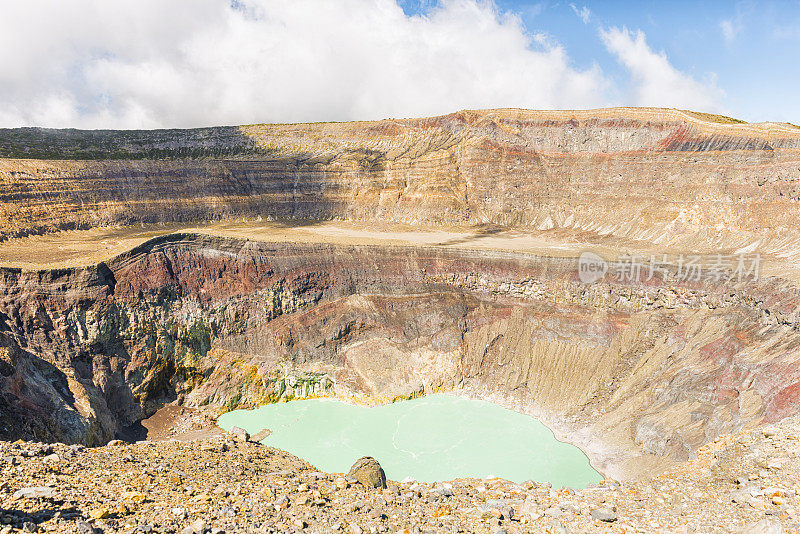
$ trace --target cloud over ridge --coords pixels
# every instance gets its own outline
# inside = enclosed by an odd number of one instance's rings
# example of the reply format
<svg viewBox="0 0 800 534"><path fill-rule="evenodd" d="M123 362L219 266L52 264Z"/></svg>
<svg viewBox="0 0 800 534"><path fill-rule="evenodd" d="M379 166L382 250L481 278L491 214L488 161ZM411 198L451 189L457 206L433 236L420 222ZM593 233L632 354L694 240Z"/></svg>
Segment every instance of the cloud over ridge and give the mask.
<svg viewBox="0 0 800 534"><path fill-rule="evenodd" d="M613 27L600 32L606 47L631 74L633 84L629 101L631 105L686 108L705 111L720 112L725 111L719 103L725 94L717 87L714 78L701 82L675 68L669 61L664 52L654 52L647 43L645 33L641 31L632 32L626 28Z"/></svg>
<svg viewBox="0 0 800 534"><path fill-rule="evenodd" d="M516 15L502 12L489 0L443 0L422 15L407 16L395 0L342 0L338 2L267 0L122 0L111 2L101 0L43 1L0 3L0 79L0 126L36 125L58 127L119 128L187 127L200 125L369 119L433 115L465 108L516 107L547 109L600 107L615 103L611 83L598 66L576 68L564 48L543 34L530 34ZM643 75L639 100L650 101L659 80L643 62L639 36L611 31L603 36L610 50ZM683 102L695 94L693 82L656 56L649 62L665 64L674 71L666 80L682 88ZM701 98L694 107L711 101Z"/></svg>

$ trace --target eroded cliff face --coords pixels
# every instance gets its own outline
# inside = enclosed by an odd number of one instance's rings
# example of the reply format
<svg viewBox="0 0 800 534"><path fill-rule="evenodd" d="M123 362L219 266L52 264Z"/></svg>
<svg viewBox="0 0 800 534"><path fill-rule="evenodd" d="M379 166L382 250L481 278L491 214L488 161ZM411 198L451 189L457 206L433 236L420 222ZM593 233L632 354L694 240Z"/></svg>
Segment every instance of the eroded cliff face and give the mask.
<svg viewBox="0 0 800 534"><path fill-rule="evenodd" d="M583 447L598 468L626 479L669 462L687 459L698 446L722 433L795 413L800 403L796 296L777 278L739 282L683 282L664 275L645 285L610 281L588 285L579 282L576 260L507 252L404 247L269 243L173 234L150 242L109 262L91 268L39 271L0 270L0 342L3 439L22 436L94 443L105 441L171 400L221 410L273 401L288 395L336 395L366 402L381 402L429 391L448 390L488 398L543 418L566 439Z"/></svg>
<svg viewBox="0 0 800 534"><path fill-rule="evenodd" d="M761 239L761 246L774 251L797 242L800 165L800 129L786 124L721 124L695 114L671 110L615 109L578 112L541 112L518 110L466 111L435 118L348 123L270 125L145 132L90 132L28 129L0 131L0 165L0 238L58 229L162 221L192 221L230 217L310 219L348 219L460 225L493 224L539 230L554 229L683 247L739 247Z"/></svg>
<svg viewBox="0 0 800 534"><path fill-rule="evenodd" d="M361 246L248 241L177 234L153 240L107 262L84 268L34 271L0 268L0 435L96 444L126 432L169 400L221 410L308 395L337 395L363 402L382 402L442 389L483 397L541 417L564 438L582 447L600 470L623 479L692 456L697 447L722 433L796 413L800 399L798 352L800 229L800 129L786 124L730 124L713 117L672 110L616 109L579 112L467 111L434 118L351 123L252 126L151 131L0 130L0 241L55 230L169 221L190 222L225 219L274 219L288 225L332 219L404 224L413 229L433 225L510 230L536 243L537 253L449 246ZM680 277L673 266L651 278L580 283L574 251L584 248L607 254L759 254L764 261L761 275L730 281Z"/></svg>

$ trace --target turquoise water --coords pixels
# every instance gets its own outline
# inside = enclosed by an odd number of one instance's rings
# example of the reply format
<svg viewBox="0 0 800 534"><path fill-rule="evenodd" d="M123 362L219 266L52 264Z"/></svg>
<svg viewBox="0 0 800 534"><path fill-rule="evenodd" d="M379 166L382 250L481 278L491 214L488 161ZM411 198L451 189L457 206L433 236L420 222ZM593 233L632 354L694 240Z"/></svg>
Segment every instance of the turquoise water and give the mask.
<svg viewBox="0 0 800 534"><path fill-rule="evenodd" d="M357 406L330 399L301 400L263 406L253 410L238 410L222 415L217 423L226 430L236 425L253 434L268 427L273 433L261 443L291 452L326 472L347 472L355 460L363 456L373 456L381 463L389 479L401 480L408 476L423 482L442 481L456 478L496 476L519 482L530 480L552 483L554 487L568 486L578 488L602 479L601 475L591 467L585 455L576 447L558 441L547 427L534 418L501 407L492 403L442 394L438 394L376 407Z"/></svg>

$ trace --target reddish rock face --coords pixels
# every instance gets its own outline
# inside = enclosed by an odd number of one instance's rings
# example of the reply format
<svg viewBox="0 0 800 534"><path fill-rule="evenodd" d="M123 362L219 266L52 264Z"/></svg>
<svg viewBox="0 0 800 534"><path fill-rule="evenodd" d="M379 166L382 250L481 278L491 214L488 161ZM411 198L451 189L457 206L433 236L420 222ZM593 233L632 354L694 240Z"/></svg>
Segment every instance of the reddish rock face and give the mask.
<svg viewBox="0 0 800 534"><path fill-rule="evenodd" d="M173 235L155 239L105 264L85 269L33 272L1 270L0 335L6 356L0 383L6 414L38 413L36 430L6 419L3 438L34 434L39 438L100 442L152 413L162 403L180 397L184 403L216 407L251 406L275 398L283 376L322 373L334 386L327 393L379 401L440 389L454 389L496 400L539 416L586 449L596 462L610 471L624 474L626 462L652 454L680 459L717 434L797 410L796 375L787 372L795 363L796 325L775 318L783 316L765 305L760 295L773 295L775 279L727 288L710 283L580 284L575 259L539 257L525 254L408 247L271 244L188 235ZM771 299L776 309L789 313L794 302Z"/></svg>

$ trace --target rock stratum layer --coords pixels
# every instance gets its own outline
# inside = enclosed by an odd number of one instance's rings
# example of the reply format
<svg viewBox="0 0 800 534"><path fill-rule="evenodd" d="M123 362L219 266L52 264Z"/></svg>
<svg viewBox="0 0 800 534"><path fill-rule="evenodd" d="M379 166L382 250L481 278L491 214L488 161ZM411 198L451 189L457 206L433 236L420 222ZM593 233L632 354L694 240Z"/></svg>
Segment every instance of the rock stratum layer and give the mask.
<svg viewBox="0 0 800 534"><path fill-rule="evenodd" d="M799 228L796 207L800 192L800 129L786 124L723 124L689 113L669 110L615 109L580 112L538 112L518 110L468 111L427 119L148 131L0 130L0 159L0 181L0 239L48 230L141 222L188 221L240 216L303 219L350 219L459 225L494 224L539 229L568 228L666 244L699 241L705 244L747 241L755 236L776 240Z"/></svg>
<svg viewBox="0 0 800 534"><path fill-rule="evenodd" d="M798 305L800 129L782 124L724 124L706 116L679 111L622 109L579 112L532 112L516 110L465 112L429 119L142 132L89 132L29 129L0 131L0 238L8 240L52 230L147 222L181 222L258 217L299 224L303 221L345 219L423 225L494 225L553 243L555 238L608 252L761 254L764 271L731 281L683 277L675 265L650 277L581 284L576 257L561 247L543 245L541 253L467 248L274 243L187 234L161 236L106 262L80 268L41 270L0 269L0 436L98 444L128 432L167 401L222 410L308 395L337 395L365 402L381 402L444 389L487 398L541 417L565 439L582 447L600 470L625 479L694 456L696 450L719 435L796 414L800 400Z"/></svg>

